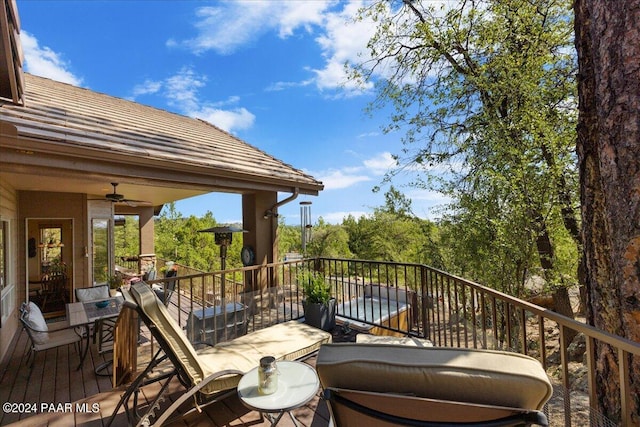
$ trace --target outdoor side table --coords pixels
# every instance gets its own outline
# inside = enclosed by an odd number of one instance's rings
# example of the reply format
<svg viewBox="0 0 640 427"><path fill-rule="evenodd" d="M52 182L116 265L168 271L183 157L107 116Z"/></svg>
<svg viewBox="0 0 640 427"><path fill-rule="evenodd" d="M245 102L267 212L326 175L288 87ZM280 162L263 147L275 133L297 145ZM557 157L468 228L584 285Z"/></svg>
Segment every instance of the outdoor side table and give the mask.
<svg viewBox="0 0 640 427"><path fill-rule="evenodd" d="M258 367L254 368L242 377L237 388L240 400L248 408L259 411L271 422L272 427L278 423L284 414L288 413L295 425L300 426L291 411L304 405L314 398L319 388L319 379L314 369L306 363L290 361L277 361L276 365L279 373L277 390L271 395L259 395L258 390Z"/></svg>

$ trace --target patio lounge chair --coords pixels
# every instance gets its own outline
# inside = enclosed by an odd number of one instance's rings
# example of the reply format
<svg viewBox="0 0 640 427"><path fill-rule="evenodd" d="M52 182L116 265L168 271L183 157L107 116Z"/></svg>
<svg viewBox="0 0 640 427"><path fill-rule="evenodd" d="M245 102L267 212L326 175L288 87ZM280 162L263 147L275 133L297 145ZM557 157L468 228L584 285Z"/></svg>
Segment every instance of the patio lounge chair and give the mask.
<svg viewBox="0 0 640 427"><path fill-rule="evenodd" d="M175 410L190 399L194 399L196 406L210 403L230 391L234 391L242 375L259 365L260 358L268 355L273 356L278 360L300 360L316 352L322 344L331 342L331 334L296 321L291 321L271 326L196 352L177 322L171 317L167 309L147 284L142 281L131 285L130 290L122 290L126 307L135 308L139 316L149 329L160 348L147 367L128 387L114 411L108 425L112 423L120 407L124 405L130 423L162 425ZM137 408L129 409L129 398L134 395L133 407L136 406L138 391L145 385L158 380L166 380L154 402L149 403L147 412L137 421ZM187 388L184 394L160 415L153 412L164 398L163 394L170 380L175 377ZM169 372L157 378L152 377L154 369L161 368L160 363L168 359L170 363L161 365L169 366Z"/></svg>
<svg viewBox="0 0 640 427"><path fill-rule="evenodd" d="M521 354L486 350L407 346L401 345L345 343L323 345L318 354L316 367L333 420L336 427L363 426L371 427L404 425L423 426L489 426L548 425L546 417L541 410L552 394L551 384L541 364L535 359Z"/></svg>
<svg viewBox="0 0 640 427"><path fill-rule="evenodd" d="M83 332L75 328L71 327L65 322L56 322L51 324L47 324L39 307L33 302L26 302L21 305L20 312L20 320L29 337L31 344L29 348L29 352L25 361L26 362L32 357L31 362L28 366L33 367L37 352L72 344L76 344L78 352L81 356L78 368L79 370L82 366L85 354L81 351L81 343L83 339Z"/></svg>

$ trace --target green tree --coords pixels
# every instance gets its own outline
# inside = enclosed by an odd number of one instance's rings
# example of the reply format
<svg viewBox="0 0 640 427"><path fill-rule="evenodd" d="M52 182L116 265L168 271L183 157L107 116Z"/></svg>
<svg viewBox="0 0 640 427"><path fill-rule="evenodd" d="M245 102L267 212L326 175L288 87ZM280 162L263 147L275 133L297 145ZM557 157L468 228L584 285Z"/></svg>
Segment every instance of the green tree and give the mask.
<svg viewBox="0 0 640 427"><path fill-rule="evenodd" d="M347 232L343 226L326 223L321 216L317 223L312 229L311 240L307 245L307 252L305 256L314 257L350 258L352 255L349 249Z"/></svg>
<svg viewBox="0 0 640 427"><path fill-rule="evenodd" d="M412 213L411 200L392 186L385 194L385 205L374 209L374 214L356 219L352 216L345 218L342 225L347 230L349 238L348 242L350 251L359 259L423 263L440 267L441 263L434 224L429 221L418 218Z"/></svg>
<svg viewBox="0 0 640 427"><path fill-rule="evenodd" d="M215 238L213 233L202 233L198 231L219 225L209 210L204 216L199 218L192 215L186 218L175 209L175 203L169 203L157 219L155 231L156 245L156 253L159 258L170 260L204 271L215 271L221 269L220 247L215 244ZM227 249L226 268L237 268L242 266L240 255L242 244L242 238L240 234L234 233L232 243Z"/></svg>
<svg viewBox="0 0 640 427"><path fill-rule="evenodd" d="M139 221L137 215L125 215L121 218L125 220L123 226L116 226L114 231L115 251L116 260L121 257L135 256L139 255L140 250L139 231Z"/></svg>
<svg viewBox="0 0 640 427"><path fill-rule="evenodd" d="M285 224L285 218L281 215L278 220L279 221L278 230L278 249L280 258L284 258L285 254L294 252L301 253L302 250L301 245L301 233L300 226L288 225Z"/></svg>
<svg viewBox="0 0 640 427"><path fill-rule="evenodd" d="M573 316L564 284L567 277L576 277L576 271L562 271L554 238L558 233L571 236L576 247L580 242L576 206L575 127L575 56L572 47L572 24L568 0L494 0L448 3L446 7L436 8L436 2L405 1L379 1L361 11L360 18L376 21L377 28L368 45L372 60L356 65L352 78L363 83L375 82L378 96L371 108L392 104L394 111L386 131L404 131L404 149L396 156L402 170L409 166L421 172L416 185L444 192L453 199L447 230L475 231L470 235L459 231L455 236L459 245L467 245L466 258L499 253L518 253L503 275L490 277L489 286L514 280L530 268L532 248L546 280L555 291L557 311ZM484 238L499 237L484 242L481 253L471 251ZM462 261L466 268L477 268L483 263ZM487 222L478 231L471 228L483 221ZM502 244L521 240L500 251ZM556 227L565 227L566 233L559 232ZM456 257L448 257L451 262L458 262Z"/></svg>

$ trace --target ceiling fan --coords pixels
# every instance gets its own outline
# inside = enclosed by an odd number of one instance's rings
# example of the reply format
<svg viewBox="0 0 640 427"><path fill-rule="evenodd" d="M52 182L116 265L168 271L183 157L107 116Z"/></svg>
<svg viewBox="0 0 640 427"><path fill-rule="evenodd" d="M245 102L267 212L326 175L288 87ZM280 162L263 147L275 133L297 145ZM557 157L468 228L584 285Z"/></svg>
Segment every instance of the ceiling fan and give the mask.
<svg viewBox="0 0 640 427"><path fill-rule="evenodd" d="M117 194L117 189L118 183L113 183L112 181L111 185L113 186L113 192L111 193L105 194L105 199L110 201L114 203L123 203L133 207L138 206L151 206L151 202L147 201L127 199L121 194Z"/></svg>

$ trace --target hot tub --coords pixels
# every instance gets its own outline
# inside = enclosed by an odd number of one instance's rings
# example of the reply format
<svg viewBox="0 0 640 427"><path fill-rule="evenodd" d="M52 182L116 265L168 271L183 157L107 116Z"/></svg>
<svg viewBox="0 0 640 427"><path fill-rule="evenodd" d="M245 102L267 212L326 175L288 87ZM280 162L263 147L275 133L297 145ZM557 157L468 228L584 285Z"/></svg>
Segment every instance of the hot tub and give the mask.
<svg viewBox="0 0 640 427"><path fill-rule="evenodd" d="M408 332L402 333L395 332L385 328L385 326L403 331L408 331L410 327L410 304L412 292L400 289L377 285L365 285L363 296L346 301L337 303L336 312L336 321L340 324L348 324L351 329L376 335L404 336Z"/></svg>

